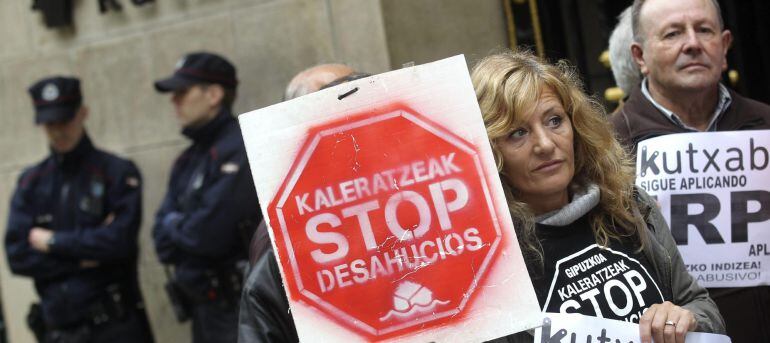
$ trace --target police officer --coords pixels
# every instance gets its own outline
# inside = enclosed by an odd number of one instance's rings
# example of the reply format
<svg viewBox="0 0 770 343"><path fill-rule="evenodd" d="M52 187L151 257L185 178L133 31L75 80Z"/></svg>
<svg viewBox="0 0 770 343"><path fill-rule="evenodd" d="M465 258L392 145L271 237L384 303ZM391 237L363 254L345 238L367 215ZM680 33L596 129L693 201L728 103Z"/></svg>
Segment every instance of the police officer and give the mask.
<svg viewBox="0 0 770 343"><path fill-rule="evenodd" d="M79 80L71 77L53 77L41 80L29 88L36 111L36 122L46 133L51 152L47 158L24 171L19 179L12 199L5 241L7 257L13 273L33 278L41 302L38 321L44 324L35 332L38 338L47 342L153 342L152 336L144 309L137 276L137 237L141 219L141 181L139 172L132 162L95 148L85 130L84 123L88 115L88 108L83 106Z"/></svg>
<svg viewBox="0 0 770 343"><path fill-rule="evenodd" d="M179 61L173 75L154 83L159 92L169 92L183 135L192 140L192 145L183 152L174 163L166 195L157 214L153 233L158 254L163 263L174 267L167 290L174 290L169 294L182 320L187 313L192 320L193 342L237 342L238 303L247 256L248 242L260 218L259 207L239 127L231 111L238 82L234 66L221 56L205 52L189 53Z"/></svg>

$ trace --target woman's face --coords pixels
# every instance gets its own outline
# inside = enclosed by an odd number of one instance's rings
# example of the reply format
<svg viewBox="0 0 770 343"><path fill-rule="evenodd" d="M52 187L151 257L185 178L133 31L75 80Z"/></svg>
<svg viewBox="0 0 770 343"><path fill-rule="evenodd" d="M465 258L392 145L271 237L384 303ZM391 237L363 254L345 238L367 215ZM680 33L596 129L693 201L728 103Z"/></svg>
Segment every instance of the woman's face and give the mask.
<svg viewBox="0 0 770 343"><path fill-rule="evenodd" d="M569 200L567 190L574 174L573 130L568 116L557 96L549 89L544 89L533 111L524 114L518 127L514 127L508 135L498 139L497 144L504 160L503 171L509 183L514 189L514 193L520 201L528 204L537 215L563 207Z"/></svg>

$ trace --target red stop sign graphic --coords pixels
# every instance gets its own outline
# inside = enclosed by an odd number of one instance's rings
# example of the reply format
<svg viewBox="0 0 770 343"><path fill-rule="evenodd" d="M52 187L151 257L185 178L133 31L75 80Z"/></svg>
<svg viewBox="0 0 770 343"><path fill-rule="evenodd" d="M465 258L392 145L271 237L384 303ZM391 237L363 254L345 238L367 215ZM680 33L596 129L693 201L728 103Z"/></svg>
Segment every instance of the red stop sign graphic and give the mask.
<svg viewBox="0 0 770 343"><path fill-rule="evenodd" d="M494 260L501 241L501 235L490 194L476 149L463 139L405 107L399 106L385 111L351 116L311 130L290 171L269 207L268 211L290 296L316 307L343 325L375 338L402 334L422 329L427 325L447 322L461 313Z"/></svg>

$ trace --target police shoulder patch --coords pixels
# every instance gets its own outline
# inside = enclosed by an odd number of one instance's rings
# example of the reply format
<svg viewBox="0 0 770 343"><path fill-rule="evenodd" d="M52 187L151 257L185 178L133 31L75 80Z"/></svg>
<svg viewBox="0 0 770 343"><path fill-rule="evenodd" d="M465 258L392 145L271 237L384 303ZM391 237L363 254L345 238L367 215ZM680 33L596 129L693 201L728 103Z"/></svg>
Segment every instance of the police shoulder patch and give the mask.
<svg viewBox="0 0 770 343"><path fill-rule="evenodd" d="M131 186L129 187L135 188L139 186L140 182L138 178L139 177L131 176L126 178L126 185Z"/></svg>
<svg viewBox="0 0 770 343"><path fill-rule="evenodd" d="M233 162L228 162L221 165L221 172L227 174L235 173L239 170L239 166L237 163Z"/></svg>

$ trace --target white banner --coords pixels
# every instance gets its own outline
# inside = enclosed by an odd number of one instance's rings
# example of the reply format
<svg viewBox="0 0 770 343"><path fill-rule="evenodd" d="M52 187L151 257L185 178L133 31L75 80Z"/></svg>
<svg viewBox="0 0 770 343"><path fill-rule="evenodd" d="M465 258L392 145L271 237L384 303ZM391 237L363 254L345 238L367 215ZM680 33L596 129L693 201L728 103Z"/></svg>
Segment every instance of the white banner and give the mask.
<svg viewBox="0 0 770 343"><path fill-rule="evenodd" d="M372 341L405 342L452 341L481 342L535 327L543 318L522 257L464 57L456 57L360 79L239 116L255 185L280 267L299 338L303 342L347 342Z"/></svg>
<svg viewBox="0 0 770 343"><path fill-rule="evenodd" d="M636 343L640 342L639 325L622 321L604 319L576 314L546 313L547 317L543 326L535 330L535 343L554 343L601 342ZM685 343L731 343L730 338L724 335L691 332L686 335Z"/></svg>
<svg viewBox="0 0 770 343"><path fill-rule="evenodd" d="M742 131L736 132L684 133L658 137L638 143L636 184L656 197L689 272L705 287L746 287L770 284L770 243L770 173L768 169L770 162L770 131Z"/></svg>

